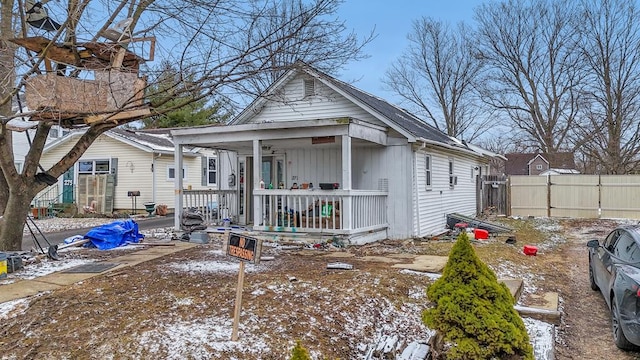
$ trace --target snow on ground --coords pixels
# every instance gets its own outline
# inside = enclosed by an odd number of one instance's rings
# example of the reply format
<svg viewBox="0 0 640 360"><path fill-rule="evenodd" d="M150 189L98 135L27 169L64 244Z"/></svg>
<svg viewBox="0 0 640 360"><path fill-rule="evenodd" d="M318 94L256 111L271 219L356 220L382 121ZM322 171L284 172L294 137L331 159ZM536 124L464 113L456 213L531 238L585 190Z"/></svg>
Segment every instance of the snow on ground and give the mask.
<svg viewBox="0 0 640 360"><path fill-rule="evenodd" d="M228 317L212 316L191 321L170 322L154 324L156 329L143 333L139 341L145 346L144 350L151 353L160 353L165 350L170 358L183 357L187 354L196 358L204 358L229 351L242 350L254 354L267 356L269 352L269 338L254 331L261 320L253 316L245 316L239 326L239 341L231 341L232 318ZM360 343L357 347L363 351L363 357L373 350L372 346L389 341L390 334L401 333L409 328L424 328L420 338L424 341L432 331L423 327L419 316L411 316L422 312L416 303L406 304L398 309L394 304L371 304L383 312L373 311L365 304L356 315L347 319L349 331L354 332L374 324L379 324L378 335L368 343ZM554 325L531 319L525 317L524 322L534 347L536 360L553 359L554 337ZM86 259L70 259L58 262L45 259L39 263L33 264L1 281L0 285L14 282L21 279L31 279L94 261ZM190 273L238 273L238 263L215 259L210 261L194 261L166 264L175 270ZM43 232L57 231L97 226L112 222L115 219L70 219L54 218L35 221ZM0 319L7 319L20 314L27 310L32 298L20 299L0 304ZM515 264L502 263L495 271L499 277L515 277ZM419 301L425 297L425 289L419 286L410 289L409 298ZM402 269L403 273L437 279L440 275ZM550 233L558 232L557 223L549 222L540 224L541 228ZM256 289L250 293L254 296L264 295L266 291L283 292L288 289L272 288L267 289ZM249 265L244 269L248 272L266 271L268 265ZM176 299L176 306L193 306L193 299ZM523 279L525 284L524 292L535 292L535 287L527 284L532 284L531 279ZM212 250L211 255L224 256L223 250ZM391 321L385 323L380 321L380 314ZM165 229L157 229L158 233L171 233ZM554 238L549 242L552 244L563 240ZM305 289L309 291L323 291L323 289ZM146 235L151 235L155 230L148 230ZM519 277L524 273L518 270ZM306 319L312 323L314 319Z"/></svg>

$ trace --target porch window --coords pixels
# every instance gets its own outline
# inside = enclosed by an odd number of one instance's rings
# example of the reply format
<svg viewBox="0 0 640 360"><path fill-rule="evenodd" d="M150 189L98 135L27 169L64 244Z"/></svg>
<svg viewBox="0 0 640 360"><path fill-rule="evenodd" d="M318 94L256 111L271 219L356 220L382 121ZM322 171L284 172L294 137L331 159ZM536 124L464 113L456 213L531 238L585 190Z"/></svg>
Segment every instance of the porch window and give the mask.
<svg viewBox="0 0 640 360"><path fill-rule="evenodd" d="M426 155L425 160L425 176L426 190L431 190L432 188L432 162L431 155Z"/></svg>
<svg viewBox="0 0 640 360"><path fill-rule="evenodd" d="M99 160L84 160L78 162L78 174L92 175L103 174L111 174L111 167L110 160L106 159L101 159Z"/></svg>
<svg viewBox="0 0 640 360"><path fill-rule="evenodd" d="M208 165L207 170L207 185L209 186L213 186L217 184L217 158L215 157L208 157L207 160Z"/></svg>
<svg viewBox="0 0 640 360"><path fill-rule="evenodd" d="M176 174L175 173L175 166L173 165L168 165L167 168L167 181L174 181L175 179ZM182 172L182 176L183 180L184 180L188 179L186 177L187 170L186 166L183 166Z"/></svg>
<svg viewBox="0 0 640 360"><path fill-rule="evenodd" d="M450 188L453 188L456 184L457 186L457 176L454 175L454 162L452 158L449 158L449 184Z"/></svg>

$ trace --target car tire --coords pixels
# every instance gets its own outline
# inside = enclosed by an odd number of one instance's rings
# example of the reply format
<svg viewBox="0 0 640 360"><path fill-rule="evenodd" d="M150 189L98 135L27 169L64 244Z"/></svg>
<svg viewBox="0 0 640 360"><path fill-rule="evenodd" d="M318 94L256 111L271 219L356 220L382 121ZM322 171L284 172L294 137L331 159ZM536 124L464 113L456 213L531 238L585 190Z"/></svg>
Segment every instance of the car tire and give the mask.
<svg viewBox="0 0 640 360"><path fill-rule="evenodd" d="M617 347L623 350L634 350L638 348L628 341L624 333L620 323L620 317L616 297L614 296L611 301L611 307L612 329L613 333L614 341Z"/></svg>
<svg viewBox="0 0 640 360"><path fill-rule="evenodd" d="M599 290L599 288L595 281L593 270L591 257L589 257L589 280L591 289L595 291Z"/></svg>

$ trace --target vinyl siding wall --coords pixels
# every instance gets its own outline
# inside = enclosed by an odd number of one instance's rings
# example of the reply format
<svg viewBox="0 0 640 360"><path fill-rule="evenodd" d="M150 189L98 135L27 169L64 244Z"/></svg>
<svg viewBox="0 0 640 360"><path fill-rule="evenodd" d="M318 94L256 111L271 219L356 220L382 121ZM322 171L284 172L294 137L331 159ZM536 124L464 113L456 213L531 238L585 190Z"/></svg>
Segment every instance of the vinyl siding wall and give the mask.
<svg viewBox="0 0 640 360"><path fill-rule="evenodd" d="M285 188L290 188L294 181L299 185L303 183L313 183L315 188L319 188L319 183L342 183L342 157L340 148L305 148L288 150L285 155L285 173L286 181Z"/></svg>
<svg viewBox="0 0 640 360"><path fill-rule="evenodd" d="M106 136L100 136L87 150L80 160L95 160L118 158L117 183L115 187L114 210L127 210L132 208L131 198L126 195L128 191L140 190L140 196L136 199L137 209L144 210L144 203L153 201L153 172L151 171L152 153L144 151ZM156 204L166 204L170 208L174 208L174 181L167 181L167 166L175 164L173 155L164 154L155 160L154 168L156 175ZM184 183L185 188L191 184L193 189L201 189L206 187L201 186L201 157L184 157L184 163L188 170L187 179ZM42 166L47 169L66 155L76 142L79 137L75 137L43 154L41 161ZM75 180L73 184L77 184L77 165L74 172ZM58 182L62 184L62 176Z"/></svg>
<svg viewBox="0 0 640 360"><path fill-rule="evenodd" d="M412 228L413 210L411 205L413 168L412 161L412 153L410 144L391 146L381 148L366 148L354 150L353 166L354 182L366 189L388 190L387 208L388 228L387 234L389 239L404 239L412 237Z"/></svg>
<svg viewBox="0 0 640 360"><path fill-rule="evenodd" d="M472 158L458 156L439 150L415 151L415 166L416 170L414 184L415 193L414 200L415 215L414 228L415 234L420 237L436 235L445 231L446 225L446 215L450 213L458 213L469 216L475 216L476 210L476 181L475 177L477 173L473 167L482 166ZM426 155L431 155L432 171L432 185L429 191L426 187ZM454 167L454 176L457 176L457 184L453 188L449 184L449 159L453 159Z"/></svg>
<svg viewBox="0 0 640 360"><path fill-rule="evenodd" d="M286 101L270 101L261 109L256 109L257 115L250 120L253 123L326 119L346 117L351 117L355 118L379 125L384 125L380 121L375 118L365 111L323 84L319 81L315 80L316 95L307 97L304 96L304 79L311 79L300 74L286 85L280 98L275 97L275 100L286 98Z"/></svg>

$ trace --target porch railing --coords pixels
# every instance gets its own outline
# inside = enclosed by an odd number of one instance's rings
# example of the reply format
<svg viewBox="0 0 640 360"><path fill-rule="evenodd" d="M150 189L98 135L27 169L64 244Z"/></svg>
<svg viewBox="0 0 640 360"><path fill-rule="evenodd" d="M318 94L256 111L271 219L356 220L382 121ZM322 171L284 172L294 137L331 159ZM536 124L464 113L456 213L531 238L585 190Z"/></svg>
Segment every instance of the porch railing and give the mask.
<svg viewBox="0 0 640 360"><path fill-rule="evenodd" d="M255 199L261 202L261 221L259 225L253 227L257 230L295 232L299 231L314 232L347 233L387 228L387 192L362 190L269 190L254 190Z"/></svg>
<svg viewBox="0 0 640 360"><path fill-rule="evenodd" d="M238 207L237 194L235 190L183 190L183 207L197 210L201 212L206 224L221 224L226 219L235 222L237 221Z"/></svg>

